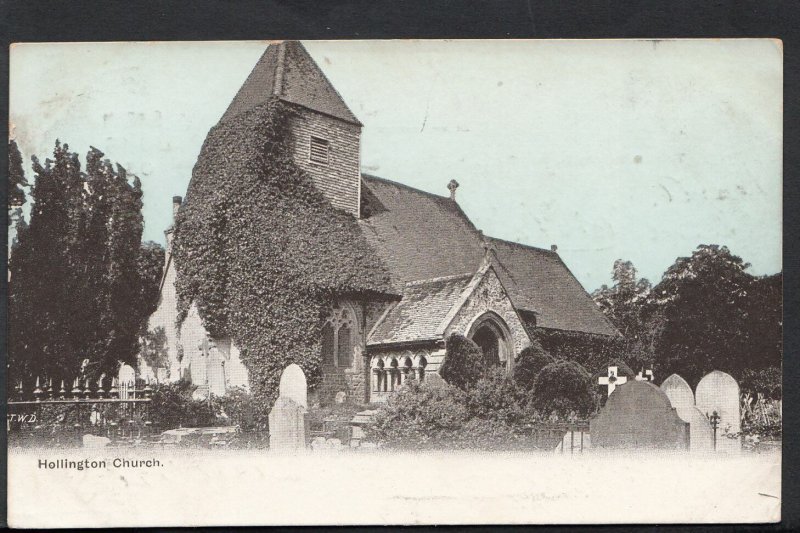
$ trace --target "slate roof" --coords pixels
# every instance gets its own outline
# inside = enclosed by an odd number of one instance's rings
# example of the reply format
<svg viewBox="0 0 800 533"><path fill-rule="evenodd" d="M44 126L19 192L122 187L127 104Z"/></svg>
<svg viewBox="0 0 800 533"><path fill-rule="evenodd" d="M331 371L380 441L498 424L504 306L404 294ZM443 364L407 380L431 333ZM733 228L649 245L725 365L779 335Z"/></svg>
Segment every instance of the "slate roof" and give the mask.
<svg viewBox="0 0 800 533"><path fill-rule="evenodd" d="M480 266L484 255L484 251L480 235L455 201L374 176L362 174L362 203L369 212L368 216L360 218L359 223L369 243L374 247L389 269L393 285L401 291L407 282L431 279L476 272Z"/></svg>
<svg viewBox="0 0 800 533"><path fill-rule="evenodd" d="M421 341L437 339L437 330L472 278L472 272L466 274L410 283L406 285L402 299L380 320L371 333L367 341L369 345Z"/></svg>
<svg viewBox="0 0 800 533"><path fill-rule="evenodd" d="M494 246L499 264L496 269L499 277L506 287L515 306L523 310L536 312L536 326L547 328L610 335L620 335L616 329L603 314L557 253L547 250L489 237Z"/></svg>
<svg viewBox="0 0 800 533"><path fill-rule="evenodd" d="M408 282L474 273L480 268L485 253L484 239L455 201L449 198L421 191L408 186L362 173L362 202L365 216L358 222L366 237L389 269L393 286L399 291L406 291ZM493 263L498 276L508 292L514 305L528 317L535 312L536 326L548 328L605 335L620 335L555 252L492 238L486 238L495 248L496 259ZM413 292L412 298L420 298L425 284ZM416 302L409 308L426 313ZM434 285L432 291L446 290ZM433 315L438 316L438 311L432 310ZM406 312L402 307L397 313Z"/></svg>
<svg viewBox="0 0 800 533"><path fill-rule="evenodd" d="M311 109L359 126L362 125L348 107L342 98L299 41L285 41L269 45L232 101L221 120L226 121L259 105L264 104L271 96L276 96L285 101Z"/></svg>

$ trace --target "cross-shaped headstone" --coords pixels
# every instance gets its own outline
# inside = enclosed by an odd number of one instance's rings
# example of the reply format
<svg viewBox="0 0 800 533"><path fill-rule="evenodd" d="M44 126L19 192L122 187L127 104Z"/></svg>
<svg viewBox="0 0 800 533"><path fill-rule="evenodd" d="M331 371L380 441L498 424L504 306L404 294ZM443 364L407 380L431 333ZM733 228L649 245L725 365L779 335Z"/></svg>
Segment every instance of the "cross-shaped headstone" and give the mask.
<svg viewBox="0 0 800 533"><path fill-rule="evenodd" d="M608 376L601 376L598 380L599 385L603 386L607 386L608 392L608 397L612 394L615 389L617 385L621 385L627 382L627 377L623 376L622 377L618 376L618 367L614 366L610 366L608 369Z"/></svg>
<svg viewBox="0 0 800 533"><path fill-rule="evenodd" d="M648 381L652 382L654 379L654 377L652 369L645 369L643 368L637 375L635 379L638 381Z"/></svg>

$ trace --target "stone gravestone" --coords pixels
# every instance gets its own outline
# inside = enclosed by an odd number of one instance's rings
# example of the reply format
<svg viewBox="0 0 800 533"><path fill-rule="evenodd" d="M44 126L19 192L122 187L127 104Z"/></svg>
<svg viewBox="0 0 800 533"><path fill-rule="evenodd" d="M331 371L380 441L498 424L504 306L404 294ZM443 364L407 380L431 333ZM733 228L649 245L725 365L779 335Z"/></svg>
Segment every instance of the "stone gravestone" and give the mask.
<svg viewBox="0 0 800 533"><path fill-rule="evenodd" d="M282 397L291 399L304 408L308 409L308 400L307 383L306 378L302 369L299 365L293 363L285 368L281 376L279 387L279 397Z"/></svg>
<svg viewBox="0 0 800 533"><path fill-rule="evenodd" d="M295 364L291 364L282 372L279 388L279 396L269 414L269 424L270 450L280 452L296 452L305 449L308 430L308 423L306 418L307 406L307 387L305 375L300 367Z"/></svg>
<svg viewBox="0 0 800 533"><path fill-rule="evenodd" d="M118 374L119 399L128 399L131 389L132 391L135 387L136 372L132 366L123 363L120 368Z"/></svg>
<svg viewBox="0 0 800 533"><path fill-rule="evenodd" d="M665 393L658 387L646 381L632 381L617 387L600 413L590 420L590 433L593 448L614 449L637 449L688 450L689 441L689 424L681 419Z"/></svg>
<svg viewBox="0 0 800 533"><path fill-rule="evenodd" d="M680 418L690 424L690 442L689 447L692 452L706 452L713 451L713 431L709 421L700 410L696 408L694 395L689 385L683 378L676 374L672 374L662 383L661 388L670 400L671 404L676 410Z"/></svg>
<svg viewBox="0 0 800 533"><path fill-rule="evenodd" d="M726 373L719 371L713 371L702 378L696 389L695 404L702 414L710 418L715 411L719 417L716 435L717 450L735 452L740 450L740 440L738 436L730 439L727 435L740 433L740 407L739 386L733 377Z"/></svg>

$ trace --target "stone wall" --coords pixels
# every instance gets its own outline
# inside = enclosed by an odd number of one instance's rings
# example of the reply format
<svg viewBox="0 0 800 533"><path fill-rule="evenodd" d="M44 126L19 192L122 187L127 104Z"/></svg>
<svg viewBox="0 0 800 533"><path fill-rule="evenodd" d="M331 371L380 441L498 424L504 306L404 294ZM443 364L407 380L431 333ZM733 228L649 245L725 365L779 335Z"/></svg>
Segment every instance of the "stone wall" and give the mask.
<svg viewBox="0 0 800 533"><path fill-rule="evenodd" d="M304 170L309 173L316 187L331 201L334 206L347 212L358 218L360 207L360 127L304 108L296 108L298 112L291 120L290 126L293 135L295 162ZM312 135L329 141L329 160L327 164L310 161L310 142Z"/></svg>
<svg viewBox="0 0 800 533"><path fill-rule="evenodd" d="M176 325L177 313L177 293L175 288L176 274L174 263L170 260L171 252L171 229L166 232L167 242L166 257L165 262L166 269L156 311L148 319L148 331L153 331L158 328L163 328L165 332L167 355L169 363L165 373L167 381L175 381L180 379L181 367L179 360L180 342L178 329ZM159 374L158 369L149 369L145 370L154 374Z"/></svg>

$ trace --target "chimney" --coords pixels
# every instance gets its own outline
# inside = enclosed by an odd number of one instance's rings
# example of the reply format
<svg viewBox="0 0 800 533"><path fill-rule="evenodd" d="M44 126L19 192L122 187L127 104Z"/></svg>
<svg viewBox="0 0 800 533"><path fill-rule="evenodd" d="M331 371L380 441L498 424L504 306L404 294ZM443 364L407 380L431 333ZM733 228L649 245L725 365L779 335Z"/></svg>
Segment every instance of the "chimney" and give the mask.
<svg viewBox="0 0 800 533"><path fill-rule="evenodd" d="M456 190L459 186L459 184L455 179L451 179L447 186L450 192L450 199L455 201L455 198Z"/></svg>
<svg viewBox="0 0 800 533"><path fill-rule="evenodd" d="M551 244L550 248L552 252L557 252L558 247L557 246L556 244Z"/></svg>
<svg viewBox="0 0 800 533"><path fill-rule="evenodd" d="M178 211L181 206L182 202L182 197L180 196L173 196L172 200L173 204L173 222L174 222L177 215Z"/></svg>

